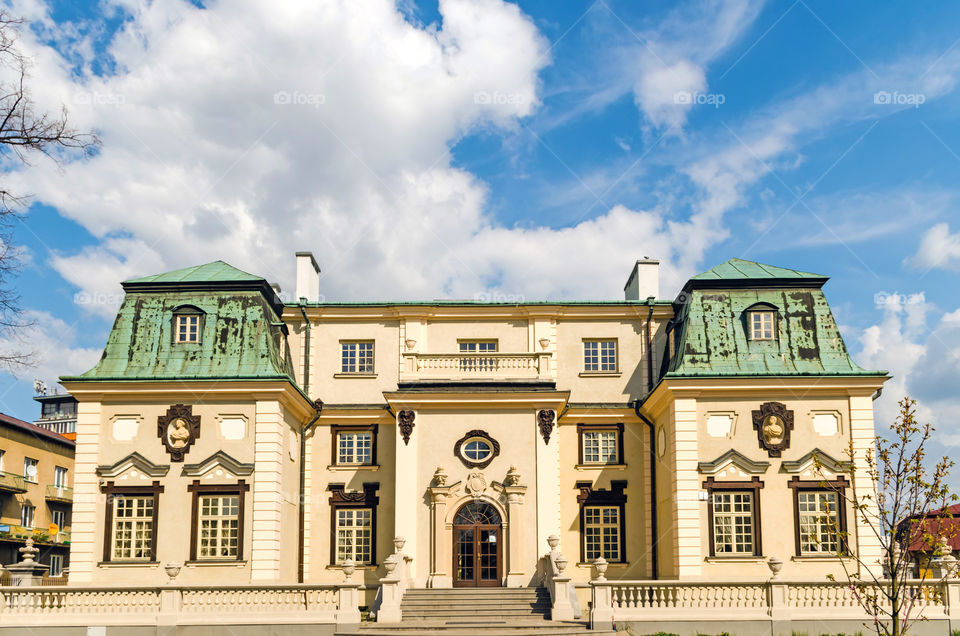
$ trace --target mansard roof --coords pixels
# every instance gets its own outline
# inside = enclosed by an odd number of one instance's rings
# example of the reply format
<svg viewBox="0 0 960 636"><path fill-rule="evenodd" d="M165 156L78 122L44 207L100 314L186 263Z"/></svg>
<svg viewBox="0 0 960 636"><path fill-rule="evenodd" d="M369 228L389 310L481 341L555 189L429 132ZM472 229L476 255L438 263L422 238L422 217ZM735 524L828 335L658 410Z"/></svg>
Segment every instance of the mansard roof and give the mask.
<svg viewBox="0 0 960 636"><path fill-rule="evenodd" d="M734 284L738 282L744 282L751 285L774 284L780 285L789 284L801 284L805 286L820 287L828 280L827 276L736 258L732 258L716 266L691 278L686 285L693 288L714 286L709 283L724 285Z"/></svg>
<svg viewBox="0 0 960 636"><path fill-rule="evenodd" d="M179 269L168 272L132 279L122 282L126 286L133 286L154 283L224 282L243 281L263 281L262 277L253 275L238 269L221 260L217 260L210 263Z"/></svg>

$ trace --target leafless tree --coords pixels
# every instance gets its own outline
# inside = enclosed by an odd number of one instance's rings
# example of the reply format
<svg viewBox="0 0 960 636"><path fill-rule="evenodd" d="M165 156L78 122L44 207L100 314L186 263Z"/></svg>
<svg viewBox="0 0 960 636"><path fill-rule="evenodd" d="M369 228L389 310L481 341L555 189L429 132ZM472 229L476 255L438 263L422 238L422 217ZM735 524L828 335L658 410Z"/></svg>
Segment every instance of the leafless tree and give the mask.
<svg viewBox="0 0 960 636"><path fill-rule="evenodd" d="M72 153L88 154L99 146L100 141L93 132L80 132L70 126L66 105L55 115L40 109L31 97L29 86L30 59L25 56L18 45L24 22L0 8L0 159L9 167L29 168L31 155L41 153L59 164ZM0 339L10 343L28 324L23 317L19 295L12 285L12 280L19 271L21 250L14 244L13 227L29 201L29 194L12 192L4 183L0 183ZM6 346L0 353L0 368L13 369L29 364L32 358L29 348L24 346Z"/></svg>

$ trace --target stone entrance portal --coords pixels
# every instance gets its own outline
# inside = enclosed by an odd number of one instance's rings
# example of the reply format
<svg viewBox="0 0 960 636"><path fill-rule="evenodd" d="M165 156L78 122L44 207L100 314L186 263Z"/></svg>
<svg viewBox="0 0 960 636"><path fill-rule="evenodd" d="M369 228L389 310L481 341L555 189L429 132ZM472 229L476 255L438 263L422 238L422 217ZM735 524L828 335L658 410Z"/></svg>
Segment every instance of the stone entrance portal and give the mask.
<svg viewBox="0 0 960 636"><path fill-rule="evenodd" d="M480 501L465 503L458 511L454 519L453 530L454 564L454 587L491 587L500 586L502 579L501 566L502 562L501 517L493 505Z"/></svg>

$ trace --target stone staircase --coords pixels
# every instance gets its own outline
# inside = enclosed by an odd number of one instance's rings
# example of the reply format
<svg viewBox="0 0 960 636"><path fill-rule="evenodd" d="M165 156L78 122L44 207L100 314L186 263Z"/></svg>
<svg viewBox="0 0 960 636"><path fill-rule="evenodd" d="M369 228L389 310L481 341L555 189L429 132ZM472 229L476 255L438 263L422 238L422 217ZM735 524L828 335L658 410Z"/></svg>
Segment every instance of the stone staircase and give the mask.
<svg viewBox="0 0 960 636"><path fill-rule="evenodd" d="M525 636L569 636L589 634L594 636L615 634L611 632L588 630L586 622L553 622L549 620L551 605L548 591L544 588L456 588L452 589L407 589L401 603L402 623L364 623L351 633L355 636L423 635L464 636L472 635Z"/></svg>

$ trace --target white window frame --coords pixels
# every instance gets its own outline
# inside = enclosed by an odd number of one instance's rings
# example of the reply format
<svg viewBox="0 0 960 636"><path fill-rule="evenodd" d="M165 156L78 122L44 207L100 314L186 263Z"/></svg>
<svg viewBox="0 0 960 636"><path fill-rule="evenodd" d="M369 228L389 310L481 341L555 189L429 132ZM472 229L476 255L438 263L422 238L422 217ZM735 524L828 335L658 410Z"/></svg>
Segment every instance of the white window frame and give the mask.
<svg viewBox="0 0 960 636"><path fill-rule="evenodd" d="M198 560L222 560L239 558L239 549L242 529L240 525L240 512L241 498L239 493L199 493L197 504L197 539L196 554Z"/></svg>
<svg viewBox="0 0 960 636"><path fill-rule="evenodd" d="M585 562L591 563L601 556L609 562L620 562L623 557L621 553L621 508L617 506L593 505L586 505L582 507L584 534L583 538Z"/></svg>
<svg viewBox="0 0 960 636"><path fill-rule="evenodd" d="M20 525L25 528L34 528L36 507L28 504L23 504L21 508Z"/></svg>
<svg viewBox="0 0 960 636"><path fill-rule="evenodd" d="M38 483L39 475L39 461L36 459L25 457L24 460L23 474L25 481L32 483ZM31 479L28 469L30 466L34 466L34 474Z"/></svg>
<svg viewBox="0 0 960 636"><path fill-rule="evenodd" d="M483 437L476 436L468 439L463 442L460 447L460 454L465 460L473 464L480 464L490 459L494 452L494 447L490 440ZM468 454L480 449L473 449L469 447L473 444L483 444L486 448L486 452L483 456L473 457Z"/></svg>
<svg viewBox="0 0 960 636"><path fill-rule="evenodd" d="M619 455L619 431L614 429L598 430L585 430L581 432L582 440L583 464L618 464L622 461Z"/></svg>
<svg viewBox="0 0 960 636"><path fill-rule="evenodd" d="M585 373L619 373L618 350L618 340L614 338L592 338L583 340L583 369Z"/></svg>
<svg viewBox="0 0 960 636"><path fill-rule="evenodd" d="M195 344L200 342L201 338L201 314L197 313L185 313L174 314L174 342L182 344Z"/></svg>
<svg viewBox="0 0 960 636"><path fill-rule="evenodd" d="M66 512L63 510L56 509L51 511L51 517L52 523L56 524L61 531L66 527Z"/></svg>
<svg viewBox="0 0 960 636"><path fill-rule="evenodd" d="M755 509L754 492L749 490L724 490L713 492L711 498L713 529L714 556L747 556L756 554L757 535L755 525Z"/></svg>
<svg viewBox="0 0 960 636"><path fill-rule="evenodd" d="M337 465L373 465L373 454L374 434L372 430L345 430L336 432L337 456ZM365 443L360 443L362 438L366 438Z"/></svg>
<svg viewBox="0 0 960 636"><path fill-rule="evenodd" d="M375 373L375 340L350 340L340 342L341 347L341 374L370 375Z"/></svg>
<svg viewBox="0 0 960 636"><path fill-rule="evenodd" d="M55 466L54 481L54 486L59 489L67 488L68 478L67 480L68 469L64 467L59 466Z"/></svg>
<svg viewBox="0 0 960 636"><path fill-rule="evenodd" d="M772 341L776 339L776 312L772 310L753 310L748 312L749 323L750 327L750 339L757 341Z"/></svg>
<svg viewBox="0 0 960 636"><path fill-rule="evenodd" d="M60 577L63 573L63 555L57 554L51 554L50 557L49 576L54 577Z"/></svg>
<svg viewBox="0 0 960 636"><path fill-rule="evenodd" d="M837 554L841 545L838 531L843 531L840 527L840 511L841 499L838 493L827 490L797 490L797 523L799 538L800 555L812 555Z"/></svg>
<svg viewBox="0 0 960 636"><path fill-rule="evenodd" d="M372 563L374 538L372 532L374 510L370 507L334 507L332 511L336 520L336 536L335 557L336 565L341 565L345 560L352 559L356 565L366 565Z"/></svg>
<svg viewBox="0 0 960 636"><path fill-rule="evenodd" d="M119 494L112 497L113 512L111 534L111 561L152 561L156 557L152 554L153 534L157 529L153 526L154 508L157 504L156 498L153 494L143 495L125 495ZM119 541L129 542L128 545L118 546ZM122 515L118 513L129 511L136 514ZM128 536L120 537L121 527ZM129 501L132 505L126 506Z"/></svg>
<svg viewBox="0 0 960 636"><path fill-rule="evenodd" d="M4 450L0 450L0 472L3 472L4 458L6 451Z"/></svg>
<svg viewBox="0 0 960 636"><path fill-rule="evenodd" d="M497 353L499 350L499 344L498 340L484 339L478 339L474 340L458 340L458 349L460 354L479 354L475 357L473 356L460 358L460 370L465 371L495 371L498 367L498 361L496 357L487 358L479 356L482 354Z"/></svg>

